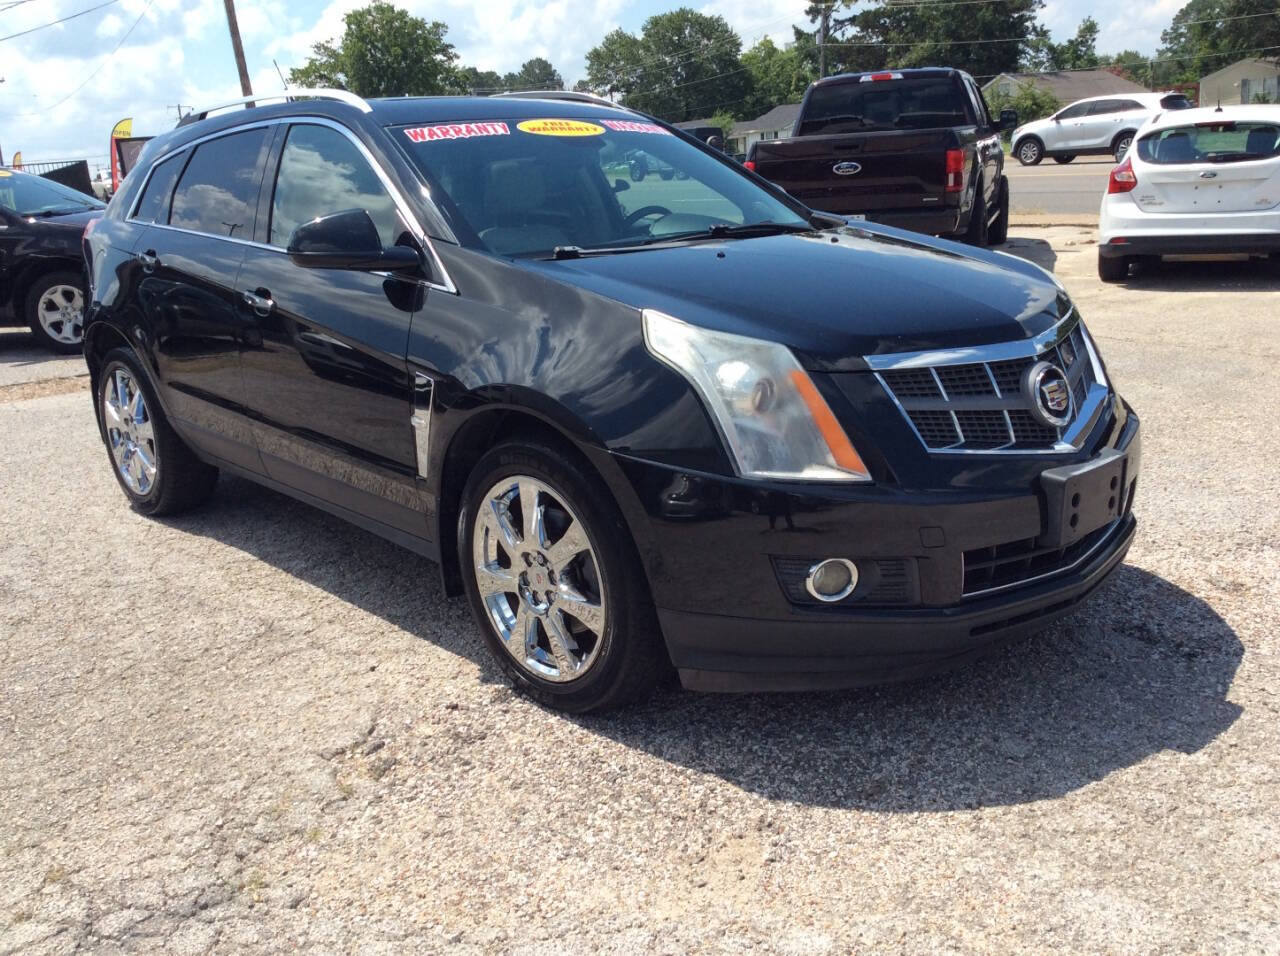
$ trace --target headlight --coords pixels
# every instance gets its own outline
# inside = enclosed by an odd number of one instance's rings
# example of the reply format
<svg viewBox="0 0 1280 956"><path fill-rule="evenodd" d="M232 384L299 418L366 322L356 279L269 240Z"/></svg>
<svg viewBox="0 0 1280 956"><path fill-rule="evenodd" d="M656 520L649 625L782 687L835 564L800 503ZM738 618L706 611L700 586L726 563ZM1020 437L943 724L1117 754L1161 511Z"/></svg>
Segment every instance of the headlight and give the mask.
<svg viewBox="0 0 1280 956"><path fill-rule="evenodd" d="M871 481L868 470L813 382L786 346L747 337L699 328L654 310L643 310L645 340L650 352L686 377L702 397L722 435L739 476L824 481Z"/></svg>

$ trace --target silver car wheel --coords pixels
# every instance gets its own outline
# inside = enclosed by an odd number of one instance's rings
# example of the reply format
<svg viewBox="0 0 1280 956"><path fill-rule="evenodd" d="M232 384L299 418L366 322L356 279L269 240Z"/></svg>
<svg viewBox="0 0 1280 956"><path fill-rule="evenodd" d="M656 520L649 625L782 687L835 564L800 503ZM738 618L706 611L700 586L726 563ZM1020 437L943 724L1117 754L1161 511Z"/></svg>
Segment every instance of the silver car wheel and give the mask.
<svg viewBox="0 0 1280 956"><path fill-rule="evenodd" d="M146 496L154 486L158 471L158 457L156 451L154 429L144 397L137 383L126 369L118 367L102 381L100 401L107 439L116 468L127 487L137 495Z"/></svg>
<svg viewBox="0 0 1280 956"><path fill-rule="evenodd" d="M509 654L523 670L545 680L561 683L582 678L599 658L609 611L598 562L584 524L559 492L534 477L518 475L500 480L485 493L478 510L472 536L472 556L478 590L489 621Z"/></svg>
<svg viewBox="0 0 1280 956"><path fill-rule="evenodd" d="M84 299L81 290L71 285L59 284L46 289L39 298L37 304L37 317L45 333L52 339L61 344L75 345L82 341L82 329L84 313Z"/></svg>
<svg viewBox="0 0 1280 956"><path fill-rule="evenodd" d="M1040 147L1033 141L1026 141L1019 148L1018 153L1020 161L1026 165L1034 164L1040 153Z"/></svg>

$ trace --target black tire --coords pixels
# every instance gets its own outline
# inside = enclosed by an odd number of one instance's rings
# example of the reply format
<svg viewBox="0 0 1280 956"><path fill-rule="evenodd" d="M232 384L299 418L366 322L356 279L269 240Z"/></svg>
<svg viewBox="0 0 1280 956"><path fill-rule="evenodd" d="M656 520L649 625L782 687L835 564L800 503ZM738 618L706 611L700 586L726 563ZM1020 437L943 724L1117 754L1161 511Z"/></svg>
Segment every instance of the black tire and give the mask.
<svg viewBox="0 0 1280 956"><path fill-rule="evenodd" d="M1001 176L1000 180L999 203L999 210L995 219L989 227L987 239L989 246L1001 245L1007 241L1008 235L1010 212L1010 185L1007 177Z"/></svg>
<svg viewBox="0 0 1280 956"><path fill-rule="evenodd" d="M671 181L675 175L675 172L672 168L667 170L660 170L659 174L662 181Z"/></svg>
<svg viewBox="0 0 1280 956"><path fill-rule="evenodd" d="M642 568L631 542L630 532L606 486L588 475L582 463L565 450L541 440L509 440L491 449L475 465L463 491L457 531L457 547L464 585L474 616L488 648L514 688L550 708L571 714L611 709L648 697L670 669ZM518 662L501 639L478 587L473 533L486 495L496 484L518 475L531 477L548 488L577 514L594 554L594 566L605 608L604 630L597 636L582 630L574 637L592 636L594 652L582 675L563 682L546 679ZM521 597L503 597L512 613L520 608ZM546 641L545 624L537 624L537 641Z"/></svg>
<svg viewBox="0 0 1280 956"><path fill-rule="evenodd" d="M69 270L59 270L39 276L32 284L27 293L24 305L24 315L35 338L40 345L54 352L62 354L76 354L83 350L83 309L87 303L85 282L81 273ZM77 320L46 319L54 330L52 334L40 315L50 313L42 305L65 302L71 304L64 292L58 290L72 289L79 296L80 306ZM60 341L59 336L64 328L70 341Z"/></svg>
<svg viewBox="0 0 1280 956"><path fill-rule="evenodd" d="M1127 256L1117 257L1106 257L1100 253L1098 257L1098 275L1103 282L1115 283L1124 281L1128 276L1132 258Z"/></svg>
<svg viewBox="0 0 1280 956"><path fill-rule="evenodd" d="M975 197L970 212L970 219L962 240L968 244L980 247L984 247L989 244L989 227L988 214L983 181L979 179L975 187Z"/></svg>
<svg viewBox="0 0 1280 956"><path fill-rule="evenodd" d="M1123 161L1125 155L1133 141L1134 133L1131 131L1125 131L1117 136L1112 145L1112 150L1114 159L1117 164Z"/></svg>
<svg viewBox="0 0 1280 956"><path fill-rule="evenodd" d="M1069 164L1077 157L1074 155L1065 155L1063 156L1054 156L1053 158L1056 163L1061 164Z"/></svg>
<svg viewBox="0 0 1280 956"><path fill-rule="evenodd" d="M646 166L638 162L632 162L630 165L630 176L633 182L641 182L646 178L648 170Z"/></svg>
<svg viewBox="0 0 1280 956"><path fill-rule="evenodd" d="M101 433L113 474L135 510L146 515L157 516L181 513L202 504L212 494L218 475L217 469L201 461L169 425L148 378L143 372L135 355L131 350L120 348L106 354L94 385L94 400ZM124 370L141 393L152 435L149 450L156 464L154 480L142 491L129 487L112 450L113 436L104 399L105 384L114 380L116 370Z"/></svg>
<svg viewBox="0 0 1280 956"><path fill-rule="evenodd" d="M1044 147L1042 142L1034 137L1027 137L1017 143L1013 153L1023 166L1032 166L1037 165L1044 159Z"/></svg>

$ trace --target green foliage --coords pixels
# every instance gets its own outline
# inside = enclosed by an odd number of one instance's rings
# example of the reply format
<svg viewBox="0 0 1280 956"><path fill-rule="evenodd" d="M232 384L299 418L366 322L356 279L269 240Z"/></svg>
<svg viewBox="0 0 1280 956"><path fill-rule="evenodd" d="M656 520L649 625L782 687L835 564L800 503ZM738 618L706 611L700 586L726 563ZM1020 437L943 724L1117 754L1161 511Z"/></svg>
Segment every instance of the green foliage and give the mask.
<svg viewBox="0 0 1280 956"><path fill-rule="evenodd" d="M1205 76L1241 59L1254 58L1274 61L1280 57L1280 16L1276 15L1276 0L1190 0L1173 18L1170 27L1162 32L1159 58L1170 61L1156 64L1156 84L1161 87L1196 83Z"/></svg>
<svg viewBox="0 0 1280 956"><path fill-rule="evenodd" d="M448 26L438 21L429 22L381 0L376 0L368 6L345 14L343 37L315 44L307 63L290 71L290 84L301 86L339 87L365 97L438 94L451 91L456 83L453 65L457 55L445 38Z"/></svg>
<svg viewBox="0 0 1280 956"><path fill-rule="evenodd" d="M1030 70L1038 72L1045 71L1091 69L1098 67L1100 59L1096 51L1096 44L1099 27L1094 17L1088 16L1080 24L1074 37L1062 43L1054 43L1045 29L1039 26L1035 27L1025 61Z"/></svg>
<svg viewBox="0 0 1280 956"><path fill-rule="evenodd" d="M618 29L612 32L587 54L588 80L594 89L622 94L624 104L677 122L740 105L750 92L750 76L740 63L741 40L722 17L704 15L686 7L646 19L639 37Z"/></svg>
<svg viewBox="0 0 1280 956"><path fill-rule="evenodd" d="M1153 55L1149 56L1134 50L1124 50L1118 53L1100 55L1098 59L1098 65L1134 82L1150 86Z"/></svg>
<svg viewBox="0 0 1280 956"><path fill-rule="evenodd" d="M1056 97L1046 89L1031 82L1025 82L1014 86L1013 92L1006 95L993 88L983 93L992 114L997 116L1002 109L1013 109L1017 111L1020 125L1051 115L1058 110L1062 105Z"/></svg>
<svg viewBox="0 0 1280 956"><path fill-rule="evenodd" d="M455 86L458 92L465 93L490 93L506 89L502 76L494 71L481 71L474 67L469 66L460 68L456 72Z"/></svg>
<svg viewBox="0 0 1280 956"><path fill-rule="evenodd" d="M710 125L715 126L720 129L726 142L728 141L731 132L736 122L736 118L732 113L722 111L711 117Z"/></svg>
<svg viewBox="0 0 1280 956"><path fill-rule="evenodd" d="M525 62L518 72L505 74L504 85L507 90L564 90L564 80L550 62L539 56Z"/></svg>
<svg viewBox="0 0 1280 956"><path fill-rule="evenodd" d="M742 54L741 61L751 79L752 93L736 112L747 118L758 116L779 105L798 102L811 80L799 51L792 46L780 49L767 36Z"/></svg>

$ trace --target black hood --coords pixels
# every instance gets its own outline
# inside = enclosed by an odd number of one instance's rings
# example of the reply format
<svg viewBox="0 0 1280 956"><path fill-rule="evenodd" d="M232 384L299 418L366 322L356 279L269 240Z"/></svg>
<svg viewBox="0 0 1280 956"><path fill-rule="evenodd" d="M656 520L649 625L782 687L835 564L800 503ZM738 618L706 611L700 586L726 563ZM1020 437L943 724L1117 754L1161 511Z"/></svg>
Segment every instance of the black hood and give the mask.
<svg viewBox="0 0 1280 956"><path fill-rule="evenodd" d="M1016 258L877 225L752 239L698 242L676 247L560 261L525 260L523 264L567 283L577 285L639 309L653 308L695 325L783 343L795 349L812 368L856 367L857 356L977 345L1031 338L1056 324L1070 305L1050 276L1038 267Z"/></svg>

